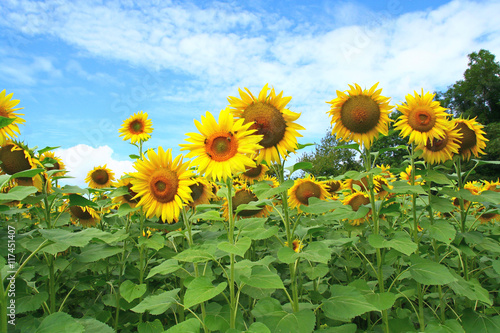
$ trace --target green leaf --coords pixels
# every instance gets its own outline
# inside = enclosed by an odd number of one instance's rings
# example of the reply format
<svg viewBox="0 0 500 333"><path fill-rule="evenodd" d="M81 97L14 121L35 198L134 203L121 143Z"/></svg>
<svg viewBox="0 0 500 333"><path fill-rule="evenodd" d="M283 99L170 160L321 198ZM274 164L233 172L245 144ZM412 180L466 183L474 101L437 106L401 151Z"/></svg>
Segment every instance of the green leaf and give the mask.
<svg viewBox="0 0 500 333"><path fill-rule="evenodd" d="M305 147L317 145L313 143L300 144L302 143L297 143L297 147L298 151L300 149L306 148Z"/></svg>
<svg viewBox="0 0 500 333"><path fill-rule="evenodd" d="M456 234L456 230L448 221L440 220L431 225L428 227L429 235L432 238L449 245L455 238Z"/></svg>
<svg viewBox="0 0 500 333"><path fill-rule="evenodd" d="M372 293L365 295L366 300L376 308L380 311L386 310L391 308L394 304L396 300L396 295L389 292L386 292L382 293Z"/></svg>
<svg viewBox="0 0 500 333"><path fill-rule="evenodd" d="M199 214L194 215L189 219L192 221L202 220L213 221L221 221L226 220L222 217L221 217L219 212L214 210L210 210Z"/></svg>
<svg viewBox="0 0 500 333"><path fill-rule="evenodd" d="M464 309L462 318L462 324L465 331L468 332L496 333L500 331L500 316L498 315L492 316L490 317L480 313L476 312L471 309Z"/></svg>
<svg viewBox="0 0 500 333"><path fill-rule="evenodd" d="M190 318L172 327L163 333L199 333L200 329L200 323L197 319L193 318Z"/></svg>
<svg viewBox="0 0 500 333"><path fill-rule="evenodd" d="M162 333L164 332L164 328L160 320L156 319L152 322L144 322L139 324L138 327L138 333Z"/></svg>
<svg viewBox="0 0 500 333"><path fill-rule="evenodd" d="M308 278L312 280L323 277L330 272L328 265L322 264L317 264L319 265L315 265L308 267L307 266L304 270Z"/></svg>
<svg viewBox="0 0 500 333"><path fill-rule="evenodd" d="M119 217L123 217L140 209L140 207L136 207L132 208L128 203L124 203L126 204L121 204L117 211L116 215ZM112 215L107 215L109 216L113 216L116 214L110 214Z"/></svg>
<svg viewBox="0 0 500 333"><path fill-rule="evenodd" d="M230 243L226 241L219 243L217 247L221 250L226 252L230 254L234 254L243 257L248 249L250 248L251 244L251 239L247 237L245 237L238 239L238 241L234 244L230 244Z"/></svg>
<svg viewBox="0 0 500 333"><path fill-rule="evenodd" d="M36 187L32 186L17 186L9 190L9 192L5 193L0 193L0 201L8 202L13 201L20 201L24 199L30 195L35 193L39 190Z"/></svg>
<svg viewBox="0 0 500 333"><path fill-rule="evenodd" d="M75 319L68 314L63 312L57 312L52 314L51 314L43 319L40 325L37 329L35 333L45 333L64 332L79 333L83 333L85 330L84 326Z"/></svg>
<svg viewBox="0 0 500 333"><path fill-rule="evenodd" d="M414 280L422 284L429 285L442 285L450 283L456 281L456 279L450 272L448 268L438 263L429 261L424 261L426 262L417 263L413 265L409 268L409 272Z"/></svg>
<svg viewBox="0 0 500 333"><path fill-rule="evenodd" d="M0 116L0 128L2 128L8 126L14 122L19 117L8 117Z"/></svg>
<svg viewBox="0 0 500 333"><path fill-rule="evenodd" d="M168 259L159 265L151 269L146 279L148 279L156 275L156 274L167 275L175 272L181 268L181 266L179 265L177 260L172 259Z"/></svg>
<svg viewBox="0 0 500 333"><path fill-rule="evenodd" d="M83 248L81 254L75 255L75 256L80 262L87 263L94 262L111 256L121 252L123 248L110 246L106 244L100 244L92 243Z"/></svg>
<svg viewBox="0 0 500 333"><path fill-rule="evenodd" d="M148 248L153 249L157 251L161 249L165 246L165 239L163 235L159 233L155 233L150 237L149 238L145 237L141 237L139 240L139 246L143 245Z"/></svg>
<svg viewBox="0 0 500 333"><path fill-rule="evenodd" d="M76 194L70 194L69 197L69 206L79 206L83 207L88 206L95 208L98 208L98 204L85 198L80 195Z"/></svg>
<svg viewBox="0 0 500 333"><path fill-rule="evenodd" d="M349 323L351 324L347 324L339 326L329 327L328 330L325 330L325 333L354 333L357 331L357 327L356 324L355 324ZM318 332L322 332L320 331L315 331Z"/></svg>
<svg viewBox="0 0 500 333"><path fill-rule="evenodd" d="M294 185L294 180L289 179L275 188L271 188L263 190L259 189L254 189L254 192L260 201L261 200L271 198L276 195L286 191Z"/></svg>
<svg viewBox="0 0 500 333"><path fill-rule="evenodd" d="M371 303L357 290L353 287L347 286L333 285L331 289L332 297L325 301L322 308L326 316L334 320L349 321L353 318L370 311L377 311L378 309Z"/></svg>
<svg viewBox="0 0 500 333"><path fill-rule="evenodd" d="M176 303L176 296L180 290L179 288L173 290L167 291L157 295L153 295L146 297L143 301L133 308L131 310L137 313L143 313L147 311L153 315L158 315L163 313Z"/></svg>
<svg viewBox="0 0 500 333"><path fill-rule="evenodd" d="M308 244L304 249L303 252L299 252L300 257L313 262L318 262L322 263L327 264L331 258L331 251L325 243L321 242L313 242Z"/></svg>
<svg viewBox="0 0 500 333"><path fill-rule="evenodd" d="M132 159L136 159L134 160L140 159L140 156L135 154L131 154L128 156Z"/></svg>
<svg viewBox="0 0 500 333"><path fill-rule="evenodd" d="M43 302L47 301L48 297L48 292L41 292L34 295L29 295L18 297L16 297L16 314L21 314L26 312L38 310L42 305Z"/></svg>
<svg viewBox="0 0 500 333"><path fill-rule="evenodd" d="M430 199L430 203L431 205L433 210L443 213L448 213L454 211L456 208L452 203L450 199L448 198L444 198L433 195L431 195Z"/></svg>
<svg viewBox="0 0 500 333"><path fill-rule="evenodd" d="M177 260L181 262L194 262L192 263L200 262L204 262L212 260L215 260L214 252L215 253L214 249L204 248L190 248L183 251L178 254L172 258Z"/></svg>
<svg viewBox="0 0 500 333"><path fill-rule="evenodd" d="M307 206L303 205L301 206L301 210L307 213L316 214L320 214L332 211L339 208L343 207L343 204L339 201L331 201L321 200L315 197L312 197L308 199L309 205Z"/></svg>
<svg viewBox="0 0 500 333"><path fill-rule="evenodd" d="M92 318L80 318L82 319L77 319L77 322L84 326L84 333L92 333L96 332L103 333L111 333L115 332L111 327L104 323L96 319Z"/></svg>
<svg viewBox="0 0 500 333"><path fill-rule="evenodd" d="M38 168L36 169L32 169L26 170L19 172L16 173L11 176L11 179L20 178L32 178L46 170L42 168Z"/></svg>
<svg viewBox="0 0 500 333"><path fill-rule="evenodd" d="M271 332L268 327L264 324L260 322L253 322L245 333L271 333Z"/></svg>
<svg viewBox="0 0 500 333"><path fill-rule="evenodd" d="M270 271L267 267L261 266L252 266L252 272L250 277L245 276L241 276L241 280L246 284L253 287L265 289L284 289L283 283L281 279L277 274Z"/></svg>
<svg viewBox="0 0 500 333"><path fill-rule="evenodd" d="M201 276L196 278L192 280L187 288L184 298L184 307L189 308L206 301L211 299L220 294L227 286L227 282L222 282L215 287L212 284L211 279L205 276Z"/></svg>
<svg viewBox="0 0 500 333"><path fill-rule="evenodd" d="M453 185L453 183L446 175L434 170L428 170L428 173L422 177L425 180L430 182L431 181L437 184L446 185Z"/></svg>
<svg viewBox="0 0 500 333"><path fill-rule="evenodd" d="M51 241L55 243L45 248L44 251L49 253L56 254L60 252L65 250L71 246L79 247L83 247L87 245L92 238L97 234L103 233L102 231L93 228L89 228L82 231L76 232L72 232L68 230L64 229L51 229L47 230L43 229L40 232L44 238ZM51 251L51 248L54 248L55 252Z"/></svg>
<svg viewBox="0 0 500 333"><path fill-rule="evenodd" d="M67 185L65 185L65 186L59 189L60 188L54 188L54 192L60 193L71 194L82 194L86 195L90 193L88 191L87 189L83 189L77 186Z"/></svg>
<svg viewBox="0 0 500 333"><path fill-rule="evenodd" d="M491 306L493 305L492 301L490 300L488 290L482 287L480 283L476 279L472 279L467 281L457 274L453 274L456 279L456 281L449 283L448 286L458 295L464 296L473 301L481 301Z"/></svg>
<svg viewBox="0 0 500 333"><path fill-rule="evenodd" d="M46 146L45 148L38 150L38 154L41 155L46 152L49 151L56 150L54 149L60 148L60 146L56 146L50 147L51 146Z"/></svg>
<svg viewBox="0 0 500 333"><path fill-rule="evenodd" d="M426 326L426 331L432 332L435 333L465 333L465 331L457 320L446 320L444 324L437 323L433 322Z"/></svg>
<svg viewBox="0 0 500 333"><path fill-rule="evenodd" d="M279 249L277 255L279 260L283 262L284 263L289 264L293 263L299 258L299 254L295 252L291 247L286 246Z"/></svg>
<svg viewBox="0 0 500 333"><path fill-rule="evenodd" d="M312 310L306 309L301 310L295 313L291 313L284 310L278 300L270 298L266 298L259 300L252 312L252 313L258 320L258 322L262 322L268 327L271 332L290 333L311 333L314 329L316 318Z"/></svg>
<svg viewBox="0 0 500 333"><path fill-rule="evenodd" d="M393 187L394 188L390 189L385 186L383 186L385 190L386 190L391 193L404 194L427 194L420 185L413 185L413 186L409 184L405 181L396 181L392 183Z"/></svg>
<svg viewBox="0 0 500 333"><path fill-rule="evenodd" d="M343 145L339 145L332 148L335 149L353 149L358 151L359 152L360 152L359 147L360 147L357 143L353 143L351 144Z"/></svg>
<svg viewBox="0 0 500 333"><path fill-rule="evenodd" d="M133 281L127 280L120 285L120 294L127 302L131 303L133 300L138 298L142 296L146 292L147 288L146 284L141 284L137 285L132 282Z"/></svg>
<svg viewBox="0 0 500 333"><path fill-rule="evenodd" d="M368 242L372 247L377 248L393 248L398 251L408 256L415 252L417 248L417 244L415 244L407 234L403 232L399 232L394 235L394 238L390 240L386 240L383 236L374 234L368 235Z"/></svg>
<svg viewBox="0 0 500 333"><path fill-rule="evenodd" d="M290 172L290 174L291 174L298 170L304 170L304 171L312 168L313 164L310 162L297 162L292 166L284 168Z"/></svg>

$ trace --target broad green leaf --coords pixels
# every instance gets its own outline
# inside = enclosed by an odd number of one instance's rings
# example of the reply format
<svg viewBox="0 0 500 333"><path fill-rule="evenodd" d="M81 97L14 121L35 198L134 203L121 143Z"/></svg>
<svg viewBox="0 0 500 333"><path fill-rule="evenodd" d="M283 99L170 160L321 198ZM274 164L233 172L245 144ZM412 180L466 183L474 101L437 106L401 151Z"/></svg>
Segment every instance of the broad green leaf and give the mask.
<svg viewBox="0 0 500 333"><path fill-rule="evenodd" d="M98 208L98 204L85 198L80 195L76 194L70 194L69 197L69 206L79 206L83 207L88 206L96 208Z"/></svg>
<svg viewBox="0 0 500 333"><path fill-rule="evenodd" d="M32 178L46 170L42 168L38 168L36 169L32 169L26 170L19 172L16 173L11 176L11 179L20 178Z"/></svg>
<svg viewBox="0 0 500 333"><path fill-rule="evenodd" d="M413 186L409 184L405 181L396 181L392 183L393 187L392 189L386 188L388 187L383 186L388 192L400 194L426 194L426 193L423 188L419 185L413 185Z"/></svg>
<svg viewBox="0 0 500 333"><path fill-rule="evenodd" d="M311 242L305 247L302 252L299 252L300 257L313 262L318 262L322 263L327 264L331 258L331 251L325 243L321 242Z"/></svg>
<svg viewBox="0 0 500 333"><path fill-rule="evenodd" d="M398 251L408 256L415 252L417 248L417 244L415 244L407 234L402 232L399 232L394 235L393 239L387 240L381 235L372 234L368 236L368 242L372 247L377 248L393 248Z"/></svg>
<svg viewBox="0 0 500 333"><path fill-rule="evenodd" d="M230 254L234 254L243 257L248 249L250 248L251 244L251 239L247 237L243 237L243 238L238 239L236 243L234 244L230 244L230 243L226 241L219 243L217 247L221 250L226 252Z"/></svg>
<svg viewBox="0 0 500 333"><path fill-rule="evenodd" d="M456 279L450 272L447 267L435 262L427 261L425 262L417 263L413 265L409 268L409 272L414 280L422 284L429 285L442 285L450 283L456 281Z"/></svg>
<svg viewBox="0 0 500 333"><path fill-rule="evenodd" d="M8 126L14 122L19 117L8 117L0 116L0 128L2 128Z"/></svg>
<svg viewBox="0 0 500 333"><path fill-rule="evenodd" d="M187 288L184 298L184 307L189 308L206 301L211 299L220 294L227 286L227 282L221 282L219 285L215 286L212 285L211 279L205 276L201 276L196 278L192 280Z"/></svg>
<svg viewBox="0 0 500 333"><path fill-rule="evenodd" d="M138 333L162 333L164 332L164 328L160 320L156 319L152 322L144 322L139 324L138 327Z"/></svg>
<svg viewBox="0 0 500 333"><path fill-rule="evenodd" d="M283 262L283 263L290 264L296 261L299 257L299 253L297 253L291 248L287 246L286 246L279 249L277 255L279 260Z"/></svg>
<svg viewBox="0 0 500 333"><path fill-rule="evenodd" d="M161 294L148 296L143 301L133 308L131 310L137 313L143 313L147 311L153 315L158 315L163 313L176 303L176 296L180 290L179 288L173 290L162 292Z"/></svg>
<svg viewBox="0 0 500 333"><path fill-rule="evenodd" d="M26 312L38 310L41 307L43 302L47 301L48 297L48 293L44 291L34 295L29 295L18 297L16 297L16 314L21 314Z"/></svg>
<svg viewBox="0 0 500 333"><path fill-rule="evenodd" d="M166 331L163 333L199 333L200 329L200 321L194 318L190 318L170 328Z"/></svg>
<svg viewBox="0 0 500 333"><path fill-rule="evenodd" d="M82 319L77 319L77 322L84 326L84 333L93 333L97 332L102 333L113 333L115 332L111 327L104 323L96 319L92 318L80 318Z"/></svg>
<svg viewBox="0 0 500 333"><path fill-rule="evenodd" d="M245 333L272 333L268 327L264 324L260 322L253 322Z"/></svg>
<svg viewBox="0 0 500 333"><path fill-rule="evenodd" d="M83 333L85 330L84 326L75 319L68 314L63 312L56 312L49 315L43 319L40 325L37 329L35 333L45 333L64 332L79 333Z"/></svg>
<svg viewBox="0 0 500 333"><path fill-rule="evenodd" d="M462 318L462 324L465 331L468 332L496 333L500 332L500 315L489 316L476 312L471 309L464 309Z"/></svg>
<svg viewBox="0 0 500 333"><path fill-rule="evenodd" d="M294 181L290 179L289 179L275 188L271 188L264 190L260 190L255 189L254 192L260 201L261 200L271 198L276 195L286 191L294 185Z"/></svg>
<svg viewBox="0 0 500 333"><path fill-rule="evenodd" d="M211 211L208 211L198 214L195 215L190 218L191 221L201 220L216 221L221 221L226 220L222 217L221 217L219 212L214 210L209 210Z"/></svg>
<svg viewBox="0 0 500 333"><path fill-rule="evenodd" d="M251 277L241 276L241 280L246 284L255 287L265 289L284 289L283 283L281 279L277 274L270 271L267 267L261 266L254 266L252 268L252 272Z"/></svg>
<svg viewBox="0 0 500 333"><path fill-rule="evenodd" d="M177 260L172 259L168 259L159 265L151 269L146 279L148 279L156 275L156 274L167 275L175 272L181 268L181 266L179 265Z"/></svg>
<svg viewBox="0 0 500 333"><path fill-rule="evenodd" d="M451 180L444 174L434 170L428 170L427 175L423 175L423 179L429 182L431 181L437 184L446 185L451 185L453 184Z"/></svg>
<svg viewBox="0 0 500 333"><path fill-rule="evenodd" d="M305 268L304 270L308 278L312 280L323 277L327 274L328 274L330 270L328 266L324 264L318 264Z"/></svg>
<svg viewBox="0 0 500 333"><path fill-rule="evenodd" d="M39 155L40 155L48 151L50 151L54 150L58 148L60 148L60 146L48 146L44 147L44 148L37 151Z"/></svg>
<svg viewBox="0 0 500 333"><path fill-rule="evenodd" d="M269 238L277 234L279 230L280 229L276 226L272 226L268 228L261 228L250 230L246 230L246 229L241 232L241 235L249 238L253 240L260 240Z"/></svg>
<svg viewBox="0 0 500 333"><path fill-rule="evenodd" d="M383 293L372 293L365 295L366 300L380 311L386 310L391 308L394 304L396 300L396 295L389 292L385 292Z"/></svg>
<svg viewBox="0 0 500 333"><path fill-rule="evenodd" d="M148 248L153 249L157 251L161 249L165 246L166 241L163 235L159 233L155 233L150 237L141 237L139 240L139 245L143 245Z"/></svg>
<svg viewBox="0 0 500 333"><path fill-rule="evenodd" d="M313 331L314 329L316 319L313 311L308 309L304 309L294 313L287 312L283 309L278 300L270 298L265 298L258 301L255 307L252 311L252 314L256 317L258 322L262 322L268 327L271 332L292 333L308 333Z"/></svg>
<svg viewBox="0 0 500 333"><path fill-rule="evenodd" d="M331 201L321 200L317 198L313 197L312 197L308 199L309 205L307 206L301 206L301 210L307 213L316 214L320 214L331 211L344 206L343 205L340 201Z"/></svg>
<svg viewBox="0 0 500 333"><path fill-rule="evenodd" d="M347 286L333 285L331 289L332 295L330 298L323 303L323 310L326 316L334 320L349 321L353 318L370 311L377 311L378 309L371 303L357 290L353 287Z"/></svg>
<svg viewBox="0 0 500 333"><path fill-rule="evenodd" d="M83 248L81 253L74 256L81 262L86 263L95 262L102 259L109 257L118 253L122 252L122 248L110 246L106 244L100 244L92 243Z"/></svg>
<svg viewBox="0 0 500 333"><path fill-rule="evenodd" d="M304 170L304 171L312 168L313 164L310 162L297 162L292 166L284 168L290 172L290 174L291 174L298 170Z"/></svg>
<svg viewBox="0 0 500 333"><path fill-rule="evenodd" d="M455 227L448 222L443 220L440 220L431 225L428 228L429 236L437 240L446 244L450 244L454 240L456 235L456 231Z"/></svg>
<svg viewBox="0 0 500 333"><path fill-rule="evenodd" d="M491 306L493 305L492 301L490 300L488 290L482 287L480 283L476 279L472 279L467 281L457 274L452 274L456 277L456 281L449 283L448 286L458 295L464 296L473 301L481 301Z"/></svg>
<svg viewBox="0 0 500 333"><path fill-rule="evenodd" d="M448 213L454 211L456 208L452 203L451 199L437 196L431 195L430 199L430 203L432 207L433 210L443 213Z"/></svg>
<svg viewBox="0 0 500 333"><path fill-rule="evenodd" d="M146 292L147 288L146 284L140 284L138 285L129 280L123 281L119 288L121 297L123 297L127 302L131 303L133 300L138 298L142 296Z"/></svg>
<svg viewBox="0 0 500 333"><path fill-rule="evenodd" d="M214 252L212 248L196 249L198 248L190 248L188 249L183 251L172 258L174 259L183 262L194 262L192 263L201 262L205 262L211 260L215 260L215 255L214 257L215 250Z"/></svg>
<svg viewBox="0 0 500 333"><path fill-rule="evenodd" d="M351 324L347 324L339 326L329 327L327 331L325 332L332 333L354 333L357 331L357 327L356 324L355 324L349 323ZM318 331L316 332L320 332L322 331Z"/></svg>
<svg viewBox="0 0 500 333"><path fill-rule="evenodd" d="M140 207L135 207L133 208L127 203L123 204L122 203L118 209L116 214L111 214L107 216L112 216L116 215L119 217L123 217L140 209Z"/></svg>
<svg viewBox="0 0 500 333"><path fill-rule="evenodd" d="M0 189L1 189L6 185L7 185L10 179L10 175L4 174L5 175L0 175Z"/></svg>
<svg viewBox="0 0 500 333"><path fill-rule="evenodd" d="M35 193L39 190L35 187L33 186L17 186L9 190L9 192L5 193L0 193L0 201L6 202L15 201L20 201L24 199L30 195Z"/></svg>
<svg viewBox="0 0 500 333"><path fill-rule="evenodd" d="M39 231L45 239L52 241L56 244L66 246L66 248L72 246L79 247L83 247L87 245L92 238L96 237L96 234L102 234L102 231L94 228L89 228L82 231L76 232L72 232L68 230L64 229L43 229Z"/></svg>
<svg viewBox="0 0 500 333"><path fill-rule="evenodd" d="M426 331L432 332L435 333L465 333L464 329L463 328L460 323L456 320L446 320L444 324L437 323L433 322L426 326Z"/></svg>
<svg viewBox="0 0 500 333"><path fill-rule="evenodd" d="M58 193L75 194L82 194L86 195L89 193L87 189L83 189L77 186L67 185L65 185L65 186L59 189L60 188L54 188L54 192Z"/></svg>

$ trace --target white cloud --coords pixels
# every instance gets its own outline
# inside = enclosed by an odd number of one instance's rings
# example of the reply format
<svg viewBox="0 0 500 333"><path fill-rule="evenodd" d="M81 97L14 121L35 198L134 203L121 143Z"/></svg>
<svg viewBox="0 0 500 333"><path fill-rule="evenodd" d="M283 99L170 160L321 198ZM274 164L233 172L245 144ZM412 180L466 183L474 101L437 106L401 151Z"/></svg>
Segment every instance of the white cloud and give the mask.
<svg viewBox="0 0 500 333"><path fill-rule="evenodd" d="M89 171L93 170L96 167L105 165L115 174L115 178L118 179L125 173L134 171L133 164L131 161L121 161L113 158L113 149L106 145L95 148L84 144L80 144L66 149L56 149L55 152L56 156L60 157L68 170L68 176L74 177L63 182L67 184L82 186L86 187L85 179Z"/></svg>

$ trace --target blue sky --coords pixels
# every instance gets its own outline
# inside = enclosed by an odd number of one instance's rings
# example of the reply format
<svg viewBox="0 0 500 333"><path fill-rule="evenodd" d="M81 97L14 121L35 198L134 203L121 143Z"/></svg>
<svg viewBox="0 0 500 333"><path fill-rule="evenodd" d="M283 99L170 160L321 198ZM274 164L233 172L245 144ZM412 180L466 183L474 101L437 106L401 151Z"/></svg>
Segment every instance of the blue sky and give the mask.
<svg viewBox="0 0 500 333"><path fill-rule="evenodd" d="M467 67L467 54L483 48L500 55L500 1L420 1L398 0L376 1L192 1L59 1L1 0L0 6L0 89L14 94L24 109L26 124L21 126L21 137L30 147L61 146L58 152L75 178L69 183L82 185L86 172L105 163L118 174L132 170L132 163L127 155L136 153L136 148L118 138L118 130L126 118L143 109L153 121L154 133L146 147L172 148L176 156L186 133L196 131L193 121L208 111L216 114L228 105L227 96L237 96L239 87L247 87L257 94L266 82L293 99L288 108L302 114L297 122L306 128L299 143L319 142L329 126L327 102L336 97L336 90L345 90L355 82L366 88L378 82L383 94L392 98L392 104L400 103L406 94L422 89L429 91L444 90L460 78Z"/></svg>

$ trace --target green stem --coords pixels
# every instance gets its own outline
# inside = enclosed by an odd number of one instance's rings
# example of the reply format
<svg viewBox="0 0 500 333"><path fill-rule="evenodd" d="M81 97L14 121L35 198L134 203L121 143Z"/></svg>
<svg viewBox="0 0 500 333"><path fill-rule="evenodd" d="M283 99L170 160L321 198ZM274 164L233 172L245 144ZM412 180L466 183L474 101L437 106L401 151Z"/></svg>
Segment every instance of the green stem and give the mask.
<svg viewBox="0 0 500 333"><path fill-rule="evenodd" d="M55 312L56 304L55 285L55 281L54 260L54 256L49 254L47 258L48 262L49 270L49 277L48 284L49 296L49 300L50 312L51 314Z"/></svg>
<svg viewBox="0 0 500 333"><path fill-rule="evenodd" d="M464 200L461 196L459 199L460 211L460 224L461 232L465 234L466 228L466 220L467 216L465 206ZM462 158L459 156L455 165L458 181L458 190L459 194L464 187L464 183L462 177ZM468 259L465 253L463 255L463 273L465 280L469 281L468 266Z"/></svg>
<svg viewBox="0 0 500 333"><path fill-rule="evenodd" d="M230 257L230 271L229 278L230 300L230 328L234 330L236 325L237 307L235 293L235 277L234 270L235 256L231 252ZM231 245L234 245L234 217L233 213L232 190L232 178L228 177L226 180L227 193L228 211L228 240Z"/></svg>

